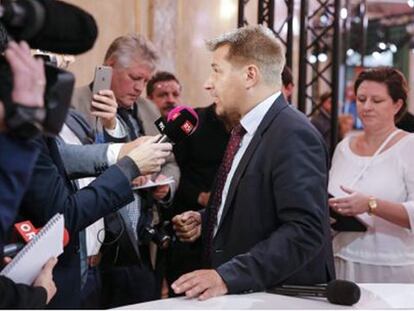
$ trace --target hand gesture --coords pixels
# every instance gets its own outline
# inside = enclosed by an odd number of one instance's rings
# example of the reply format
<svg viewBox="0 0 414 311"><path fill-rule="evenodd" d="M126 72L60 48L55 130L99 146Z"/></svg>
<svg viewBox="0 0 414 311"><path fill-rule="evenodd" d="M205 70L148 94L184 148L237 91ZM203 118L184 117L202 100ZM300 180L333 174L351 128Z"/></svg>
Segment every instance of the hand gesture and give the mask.
<svg viewBox="0 0 414 311"><path fill-rule="evenodd" d="M328 202L329 206L334 210L339 213L346 216L353 216L361 214L367 212L369 209L368 204L369 196L355 191L351 189L341 185L341 189L346 193L350 195L343 197L330 198Z"/></svg>
<svg viewBox="0 0 414 311"><path fill-rule="evenodd" d="M181 214L175 216L172 220L173 228L176 234L180 241L185 242L192 242L196 240L200 237L201 233L201 213L194 211L188 211Z"/></svg>

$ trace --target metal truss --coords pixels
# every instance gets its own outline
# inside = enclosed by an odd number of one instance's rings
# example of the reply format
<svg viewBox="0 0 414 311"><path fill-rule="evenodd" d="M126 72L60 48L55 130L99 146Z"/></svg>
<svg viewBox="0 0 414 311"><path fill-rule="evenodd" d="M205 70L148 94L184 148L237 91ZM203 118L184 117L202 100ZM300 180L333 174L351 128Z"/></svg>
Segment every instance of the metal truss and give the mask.
<svg viewBox="0 0 414 311"><path fill-rule="evenodd" d="M301 31L300 40L299 74L298 107L299 110L310 116L319 110L318 101L320 89L324 88L330 90L332 94L331 131L331 145L333 149L336 144L338 132L338 113L339 91L339 68L342 61L341 46L342 38L341 29L343 26L340 16L340 12L343 0L301 0L301 18L300 27ZM309 12L309 5L311 2L313 10Z"/></svg>
<svg viewBox="0 0 414 311"><path fill-rule="evenodd" d="M251 0L239 0L238 22L238 26L241 27L251 24L263 24L273 31L275 35L284 45L286 49L286 65L292 68L293 39L293 18L294 0L258 0L258 14L256 22L249 22L246 17L245 12L245 8ZM287 14L283 21L274 23L275 9L281 8L280 5L284 5Z"/></svg>

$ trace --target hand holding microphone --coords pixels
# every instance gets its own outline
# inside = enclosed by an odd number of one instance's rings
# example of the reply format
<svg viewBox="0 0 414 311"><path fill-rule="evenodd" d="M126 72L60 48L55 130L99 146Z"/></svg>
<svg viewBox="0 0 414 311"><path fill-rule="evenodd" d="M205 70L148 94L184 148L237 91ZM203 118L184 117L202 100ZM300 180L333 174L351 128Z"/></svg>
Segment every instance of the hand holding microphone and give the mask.
<svg viewBox="0 0 414 311"><path fill-rule="evenodd" d="M161 135L157 135L141 144L136 148L129 152L127 156L131 158L140 170L141 175L144 175L156 173L160 171L162 166L165 162L167 157L171 154L172 146L170 143L157 143Z"/></svg>

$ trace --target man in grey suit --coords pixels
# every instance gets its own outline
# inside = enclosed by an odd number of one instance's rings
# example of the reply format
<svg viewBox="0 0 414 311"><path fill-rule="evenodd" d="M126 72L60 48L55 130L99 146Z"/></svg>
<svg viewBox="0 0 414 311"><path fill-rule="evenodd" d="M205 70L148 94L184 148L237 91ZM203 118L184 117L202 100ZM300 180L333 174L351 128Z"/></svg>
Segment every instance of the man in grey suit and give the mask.
<svg viewBox="0 0 414 311"><path fill-rule="evenodd" d="M134 202L122 209L115 215L106 219L106 224L111 233L107 234L107 240L111 243L111 237L117 242L105 247L102 263L102 276L104 290L103 295L105 299L102 307L114 307L158 298L160 294L159 282L156 278L151 262L153 258L150 254L149 242L144 240L153 215L154 200L166 204L171 203L179 178L179 170L172 155L167 161L157 179L173 176L175 183L164 186L159 186L152 190L136 192ZM152 44L143 37L135 35L127 35L115 39L108 49L104 61L104 65L113 67L111 90L106 95L110 100L114 98L118 107L118 118L126 131L126 141L131 141L143 135L153 135L159 133L153 122L160 117L160 113L154 104L140 97L147 83L154 71L158 56ZM95 113L90 113L90 107L99 108L99 102L106 99L92 94L90 85L75 90L72 103L75 108L88 114L90 122L94 122ZM104 134L107 140L114 142L120 142L117 138L111 137L110 132Z"/></svg>
<svg viewBox="0 0 414 311"><path fill-rule="evenodd" d="M202 217L199 212L189 211L175 217L172 221L182 241L194 241L202 235L205 248L206 270L197 270L183 275L171 285L175 293L204 300L214 296L263 290L282 284L315 284L329 282L334 276L328 216L327 199L328 154L320 135L303 114L289 106L281 92L281 74L285 61L283 48L270 30L262 26L247 26L223 35L208 43L209 50L213 51L212 72L204 87L214 96L218 114L239 121L232 131L222 164L219 169L207 209Z"/></svg>

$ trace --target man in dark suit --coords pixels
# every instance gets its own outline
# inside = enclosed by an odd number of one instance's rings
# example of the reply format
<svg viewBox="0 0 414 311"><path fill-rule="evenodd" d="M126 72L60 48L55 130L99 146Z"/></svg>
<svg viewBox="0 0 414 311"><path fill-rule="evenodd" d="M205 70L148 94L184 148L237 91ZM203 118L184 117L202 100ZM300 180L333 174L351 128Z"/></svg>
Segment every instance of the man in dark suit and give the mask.
<svg viewBox="0 0 414 311"><path fill-rule="evenodd" d="M212 94L217 106L217 113L240 122L233 128L223 160L218 172L208 207L202 218L200 213L192 211L176 216L173 220L176 231L183 241L193 241L203 236L207 270L197 270L182 276L171 285L175 293L204 300L218 295L258 291L280 284L312 284L329 282L334 276L332 253L330 240L326 189L327 181L328 156L322 138L303 114L288 106L280 91L281 85L281 73L285 62L283 49L270 30L260 26L248 26L223 35L207 44L213 53L212 72L204 87Z"/></svg>
<svg viewBox="0 0 414 311"><path fill-rule="evenodd" d="M78 233L98 219L121 208L126 204L133 200L133 193L131 189L131 182L137 175L158 172L169 153L171 146L160 144L154 144L155 138L142 144L109 168L87 187L75 192L65 171L55 140L51 138L44 138L36 141L40 150L40 154L35 166L30 184L24 196L19 213L20 219L29 219L38 227L42 226L57 212L63 213L65 217L65 225L70 235L70 242L65 248L64 252L59 258L59 262L54 270L54 277L57 287L57 293L48 306L54 308L80 308L80 273L79 242Z"/></svg>
<svg viewBox="0 0 414 311"><path fill-rule="evenodd" d="M6 81L2 79L0 95L0 212L0 259L3 260L3 244L10 228L16 216L21 199L30 179L31 173L39 151L31 142L29 138L23 138L18 135L13 128L9 128L8 118L17 116L6 109L6 105L19 105L25 108L43 110L44 103L43 99L45 84L45 76L42 62L33 58L28 45L24 42L17 43L10 42L4 54L5 59L9 62L13 80L13 91L9 93L8 85L12 81ZM56 258L51 258L37 277L32 286L17 284L5 276L0 276L0 309L6 309L15 308L19 309L34 308L44 308L57 291L52 276L52 270L57 261ZM26 121L33 121L27 114ZM0 25L0 33L4 34L4 30ZM11 99L9 103L4 102L7 98ZM8 109L14 110L9 106Z"/></svg>

